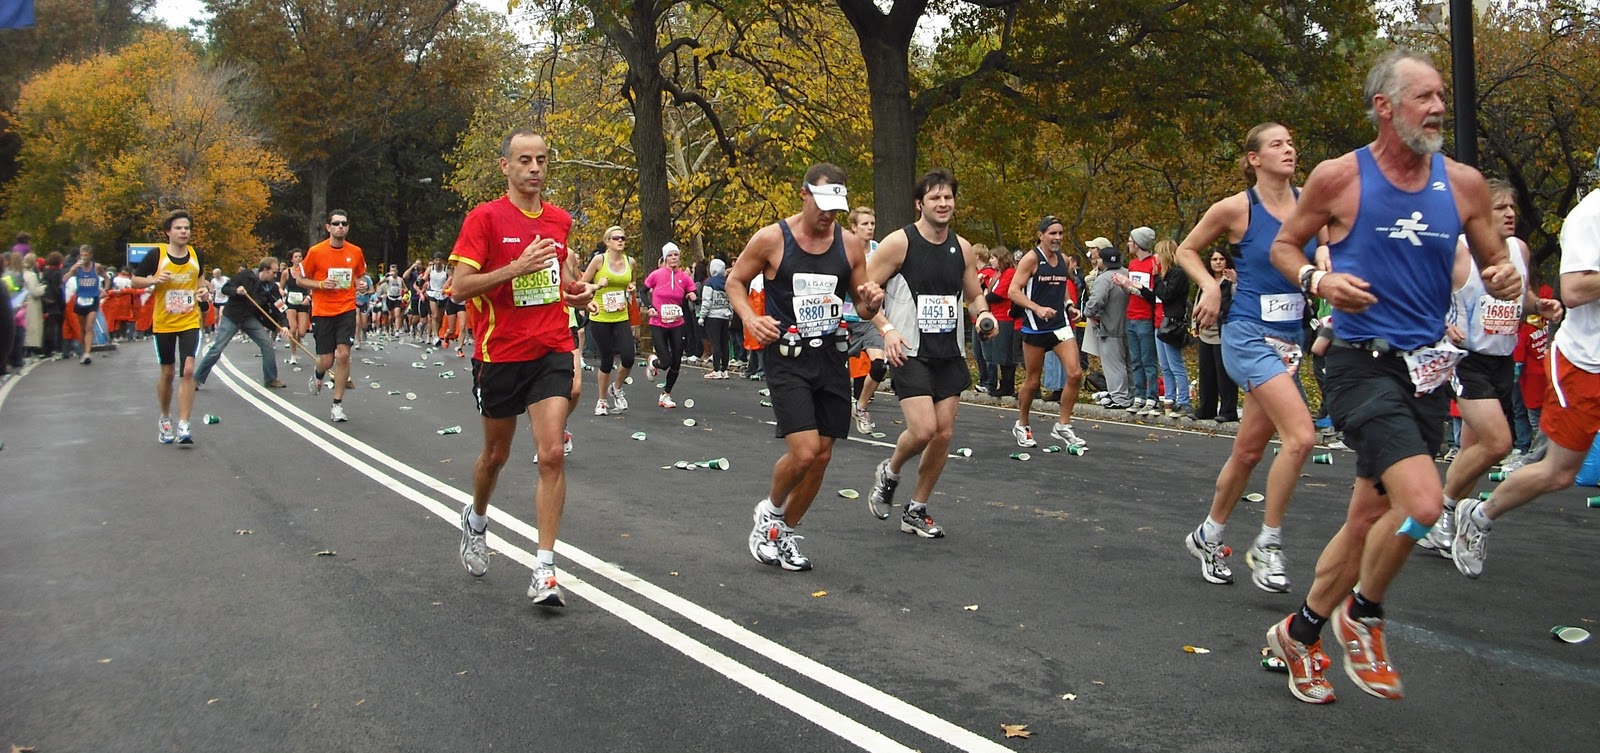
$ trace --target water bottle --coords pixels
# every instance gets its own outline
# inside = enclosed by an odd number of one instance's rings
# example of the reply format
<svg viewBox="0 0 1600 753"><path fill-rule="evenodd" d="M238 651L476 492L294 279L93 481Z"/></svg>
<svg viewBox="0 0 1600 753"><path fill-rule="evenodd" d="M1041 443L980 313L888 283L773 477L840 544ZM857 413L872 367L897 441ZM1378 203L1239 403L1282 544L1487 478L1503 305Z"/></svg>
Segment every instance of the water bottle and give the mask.
<svg viewBox="0 0 1600 753"><path fill-rule="evenodd" d="M801 342L797 327L791 324L780 340L778 348L780 355L787 357L796 357L800 355L801 351Z"/></svg>
<svg viewBox="0 0 1600 753"><path fill-rule="evenodd" d="M835 336L835 341L836 347L839 352L847 352L849 349L849 332L847 324L840 320Z"/></svg>

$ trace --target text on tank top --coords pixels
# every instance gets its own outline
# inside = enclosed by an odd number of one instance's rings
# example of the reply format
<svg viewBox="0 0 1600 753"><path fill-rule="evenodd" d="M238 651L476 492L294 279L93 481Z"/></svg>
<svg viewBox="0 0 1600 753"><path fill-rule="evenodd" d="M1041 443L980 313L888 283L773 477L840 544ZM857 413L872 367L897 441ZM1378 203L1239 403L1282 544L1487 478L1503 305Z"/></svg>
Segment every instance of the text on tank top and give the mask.
<svg viewBox="0 0 1600 753"><path fill-rule="evenodd" d="M852 278L852 269L845 251L842 229L835 224L833 241L827 250L819 254L810 253L799 245L786 221L781 219L777 224L783 236L783 255L775 276L764 283L765 308L767 315L777 320L780 333L792 326L797 328L801 337L809 339L836 334L843 314L843 300Z"/></svg>
<svg viewBox="0 0 1600 753"><path fill-rule="evenodd" d="M920 340L917 353L921 358L954 358L962 355L957 333L964 297L965 256L960 247L959 237L948 229L943 243L936 244L923 237L914 223L903 228L907 241L906 255L899 271L910 293L916 309Z"/></svg>
<svg viewBox="0 0 1600 753"><path fill-rule="evenodd" d="M1031 310L1024 309L1023 333L1040 334L1052 333L1067 325L1065 309L1067 284L1070 279L1065 257L1058 253L1055 264L1050 264L1042 250L1036 247L1032 251L1038 258L1038 266L1026 286L1026 296L1035 303L1055 310L1055 315L1048 319L1041 319Z"/></svg>
<svg viewBox="0 0 1600 753"><path fill-rule="evenodd" d="M1248 228L1237 244L1230 244L1230 253L1234 257L1238 281L1227 321L1253 321L1298 337L1304 312L1305 298L1298 286L1283 276L1271 262L1271 247L1283 223L1264 206L1254 186L1246 190L1249 206ZM1314 259L1318 239L1314 237L1307 241L1305 251L1308 264ZM1296 188L1294 194L1297 200L1300 191Z"/></svg>
<svg viewBox="0 0 1600 753"><path fill-rule="evenodd" d="M1390 184L1366 146L1356 151L1360 183L1359 210L1347 236L1330 247L1334 271L1353 275L1368 282L1377 302L1362 313L1338 313L1334 318L1335 333L1346 341L1360 343L1382 338L1399 350L1410 350L1437 343L1443 338L1452 292L1451 288L1456 241L1462 230L1442 153L1432 155L1429 177L1421 189L1410 193Z"/></svg>

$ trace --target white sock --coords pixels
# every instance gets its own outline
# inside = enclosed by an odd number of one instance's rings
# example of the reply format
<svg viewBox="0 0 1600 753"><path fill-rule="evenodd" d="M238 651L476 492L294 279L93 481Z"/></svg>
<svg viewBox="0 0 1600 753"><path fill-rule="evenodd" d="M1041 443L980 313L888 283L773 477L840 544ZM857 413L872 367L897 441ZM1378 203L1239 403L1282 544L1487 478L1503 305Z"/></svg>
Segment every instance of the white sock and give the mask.
<svg viewBox="0 0 1600 753"><path fill-rule="evenodd" d="M545 567L553 567L555 560L555 556L553 550L543 549L537 549L537 557L540 564Z"/></svg>
<svg viewBox="0 0 1600 753"><path fill-rule="evenodd" d="M1488 506L1488 501L1473 507L1470 517L1475 525L1486 531L1492 527L1493 521L1486 514L1486 509Z"/></svg>
<svg viewBox="0 0 1600 753"><path fill-rule="evenodd" d="M886 478L892 481L896 481L900 478L899 474L893 471L891 467L885 466L884 473Z"/></svg>
<svg viewBox="0 0 1600 753"><path fill-rule="evenodd" d="M1281 527L1270 527L1263 524L1255 543L1257 547L1265 548L1269 546L1281 546Z"/></svg>
<svg viewBox="0 0 1600 753"><path fill-rule="evenodd" d="M770 499L763 499L759 506L759 509L762 516L772 519L780 519L784 516L781 508L774 506Z"/></svg>
<svg viewBox="0 0 1600 753"><path fill-rule="evenodd" d="M926 503L914 501L909 502L908 508L911 513L916 514L922 513L926 508Z"/></svg>
<svg viewBox="0 0 1600 753"><path fill-rule="evenodd" d="M1208 516L1198 529L1201 540L1208 543L1220 543L1225 529L1226 525L1222 523L1217 523Z"/></svg>
<svg viewBox="0 0 1600 753"><path fill-rule="evenodd" d="M480 516L474 510L470 510L467 517L468 523L474 534L481 534L485 533L489 521L487 516Z"/></svg>
<svg viewBox="0 0 1600 753"><path fill-rule="evenodd" d="M1443 506L1445 510L1454 511L1457 506L1457 500L1451 498L1447 495L1443 495Z"/></svg>

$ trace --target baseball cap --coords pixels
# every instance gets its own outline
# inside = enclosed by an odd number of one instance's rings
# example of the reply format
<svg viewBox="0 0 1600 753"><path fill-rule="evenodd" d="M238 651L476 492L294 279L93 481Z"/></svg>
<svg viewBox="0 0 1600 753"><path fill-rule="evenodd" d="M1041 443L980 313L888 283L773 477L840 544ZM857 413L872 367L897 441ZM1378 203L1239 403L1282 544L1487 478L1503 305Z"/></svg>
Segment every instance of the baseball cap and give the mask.
<svg viewBox="0 0 1600 753"><path fill-rule="evenodd" d="M1097 237L1087 242L1085 247L1093 249L1104 249L1111 248L1113 244L1107 238L1102 236L1103 237Z"/></svg>
<svg viewBox="0 0 1600 753"><path fill-rule="evenodd" d="M1052 215L1046 215L1040 219L1036 227L1036 233L1045 233L1052 225L1061 224L1065 225L1059 219Z"/></svg>
<svg viewBox="0 0 1600 753"><path fill-rule="evenodd" d="M846 186L842 184L808 184L807 188L814 198L818 207L824 211L835 212L849 211L848 192Z"/></svg>

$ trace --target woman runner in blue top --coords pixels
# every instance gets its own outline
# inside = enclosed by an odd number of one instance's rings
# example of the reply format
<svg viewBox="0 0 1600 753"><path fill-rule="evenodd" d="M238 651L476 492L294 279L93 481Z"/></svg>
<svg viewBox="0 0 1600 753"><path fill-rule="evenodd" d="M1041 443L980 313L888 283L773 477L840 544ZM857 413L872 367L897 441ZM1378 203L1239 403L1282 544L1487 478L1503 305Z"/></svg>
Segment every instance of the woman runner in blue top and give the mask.
<svg viewBox="0 0 1600 753"><path fill-rule="evenodd" d="M1226 524L1275 432L1283 445L1268 474L1263 527L1247 553L1253 581L1262 590L1284 594L1290 587L1281 541L1281 525L1301 469L1314 445L1314 425L1296 384L1301 356L1301 324L1305 301L1303 294L1272 267L1269 251L1283 219L1291 214L1299 193L1292 184L1297 153L1289 130L1270 121L1252 128L1246 136L1242 168L1254 185L1213 205L1178 249L1178 262L1202 290L1194 312L1197 326L1209 326L1216 320L1221 296L1218 283L1207 271L1199 253L1226 234L1236 261L1238 281L1228 320L1222 324L1223 358L1228 375L1245 390L1245 411L1231 453L1218 476L1208 518L1184 540L1186 548L1201 562L1201 574L1209 583L1232 584L1233 580L1221 539ZM1308 243L1305 255L1326 269L1326 247Z"/></svg>

